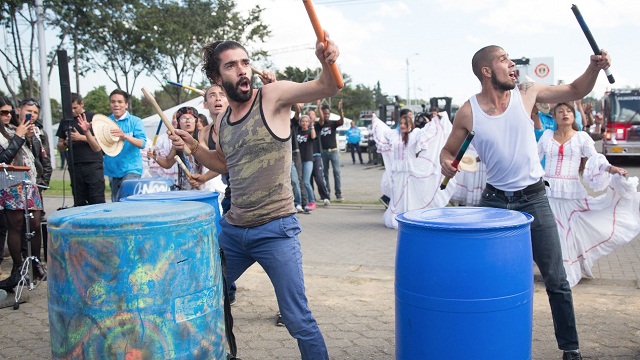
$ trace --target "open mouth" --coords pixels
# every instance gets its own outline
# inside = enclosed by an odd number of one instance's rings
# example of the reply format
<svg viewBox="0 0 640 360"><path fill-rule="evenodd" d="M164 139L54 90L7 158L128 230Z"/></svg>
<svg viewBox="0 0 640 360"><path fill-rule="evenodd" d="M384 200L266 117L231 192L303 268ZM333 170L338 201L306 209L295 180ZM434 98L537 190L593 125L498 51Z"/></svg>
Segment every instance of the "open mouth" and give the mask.
<svg viewBox="0 0 640 360"><path fill-rule="evenodd" d="M251 90L251 83L249 79L250 78L244 77L238 81L238 85L237 86L239 90L243 92L247 92Z"/></svg>

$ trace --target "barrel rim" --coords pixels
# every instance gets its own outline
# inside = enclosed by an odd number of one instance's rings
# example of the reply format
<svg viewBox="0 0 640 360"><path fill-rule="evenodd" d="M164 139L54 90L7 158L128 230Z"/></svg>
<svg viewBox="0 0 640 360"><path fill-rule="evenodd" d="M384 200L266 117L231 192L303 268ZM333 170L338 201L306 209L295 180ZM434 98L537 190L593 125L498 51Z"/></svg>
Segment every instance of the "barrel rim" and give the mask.
<svg viewBox="0 0 640 360"><path fill-rule="evenodd" d="M484 222L484 226L480 226L470 227L463 224L447 223L431 223L427 221L420 221L413 219L407 219L404 215L410 212L405 212L397 215L396 219L398 223L398 227L406 226L418 228L437 229L442 229L460 231L471 231L494 230L516 228L530 225L534 221L534 217L530 214L525 212L514 210L495 208L488 208L486 209L501 210L520 213L524 216L521 222L505 223L496 223ZM483 209L478 206L473 209ZM432 210L430 209L426 209L425 211Z"/></svg>

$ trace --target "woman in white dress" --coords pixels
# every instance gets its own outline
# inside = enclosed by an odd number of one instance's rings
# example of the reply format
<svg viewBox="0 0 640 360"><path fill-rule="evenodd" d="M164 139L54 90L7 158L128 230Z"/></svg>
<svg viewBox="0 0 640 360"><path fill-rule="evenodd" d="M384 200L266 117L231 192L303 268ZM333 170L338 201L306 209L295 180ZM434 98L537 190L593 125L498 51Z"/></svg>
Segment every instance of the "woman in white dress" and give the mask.
<svg viewBox="0 0 640 360"><path fill-rule="evenodd" d="M577 131L573 105L561 103L554 107L554 118L557 124L557 131L545 130L538 143L538 149L541 160L545 158L545 179L549 184L547 191L550 205L556 219L561 242L564 266L571 286L575 286L584 275L592 278L591 268L597 259L611 252L617 247L630 241L640 232L640 193L637 192L638 177L625 178L627 171L609 164L605 157L597 152L594 146L594 142L586 132ZM580 179L581 176L593 191L599 192L606 190L604 194L594 197L589 196Z"/></svg>
<svg viewBox="0 0 640 360"><path fill-rule="evenodd" d="M440 169L439 154L451 130L452 126L445 112L443 117L430 122L423 129L413 129L413 123L408 116L402 116L399 120L397 129L391 129L374 114L372 122L372 129L378 152L382 154L386 170L382 180L381 187L382 192L390 197L389 205L383 216L385 226L397 229L396 215L412 210L446 206L455 189L455 182L452 178L446 190L438 190L443 178Z"/></svg>

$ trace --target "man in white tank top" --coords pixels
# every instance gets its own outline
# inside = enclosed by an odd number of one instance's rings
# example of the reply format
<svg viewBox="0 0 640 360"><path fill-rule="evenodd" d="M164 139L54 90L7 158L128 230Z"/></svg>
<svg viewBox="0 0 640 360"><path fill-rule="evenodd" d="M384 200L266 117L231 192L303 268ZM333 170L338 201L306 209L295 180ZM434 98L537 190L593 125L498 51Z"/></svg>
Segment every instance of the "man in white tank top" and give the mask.
<svg viewBox="0 0 640 360"><path fill-rule="evenodd" d="M463 105L456 115L452 131L441 153L442 174L453 178L458 170L451 164L469 131L475 131L473 144L487 169L487 186L482 195L480 206L510 209L525 212L534 216L531 231L533 257L543 277L551 306L556 338L565 360L582 359L580 352L571 292L562 263L561 248L555 220L551 211L541 178L544 173L538 157L532 119L529 115L536 102L557 103L580 99L590 93L594 86L600 70L609 68L611 59L607 52L602 49L602 55L592 55L587 70L570 84L553 86L527 82L516 84L515 64L500 46L488 46L479 50L472 59L473 72L481 82L482 90Z"/></svg>

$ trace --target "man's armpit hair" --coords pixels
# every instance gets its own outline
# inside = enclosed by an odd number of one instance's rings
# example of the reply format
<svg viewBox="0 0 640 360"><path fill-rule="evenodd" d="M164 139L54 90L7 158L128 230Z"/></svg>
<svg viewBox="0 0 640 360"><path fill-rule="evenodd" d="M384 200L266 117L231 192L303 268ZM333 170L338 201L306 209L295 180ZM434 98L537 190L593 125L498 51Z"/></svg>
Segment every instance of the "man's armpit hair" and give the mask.
<svg viewBox="0 0 640 360"><path fill-rule="evenodd" d="M533 83L531 82L526 82L518 84L518 87L520 91L524 91L526 93L533 85Z"/></svg>

